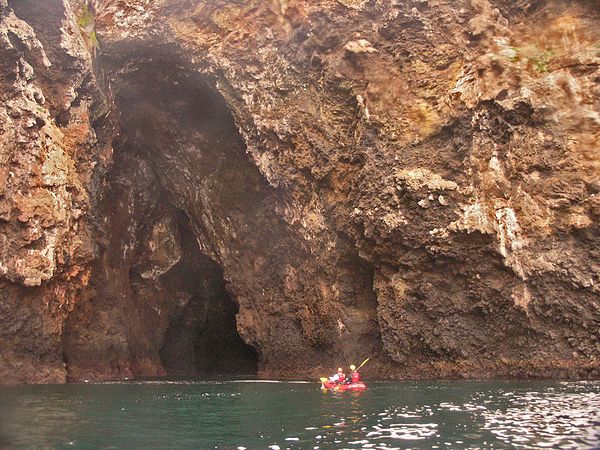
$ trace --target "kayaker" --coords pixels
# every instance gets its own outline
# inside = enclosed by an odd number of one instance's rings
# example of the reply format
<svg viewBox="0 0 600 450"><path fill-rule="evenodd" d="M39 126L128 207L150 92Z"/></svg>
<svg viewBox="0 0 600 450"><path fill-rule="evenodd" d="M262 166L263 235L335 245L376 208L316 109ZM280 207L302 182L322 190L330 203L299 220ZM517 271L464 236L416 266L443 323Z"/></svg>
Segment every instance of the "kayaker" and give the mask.
<svg viewBox="0 0 600 450"><path fill-rule="evenodd" d="M347 384L352 383L356 383L360 382L360 375L356 369L355 365L350 365L350 372L347 376L346 378L346 382Z"/></svg>
<svg viewBox="0 0 600 450"><path fill-rule="evenodd" d="M334 383L339 384L344 383L346 377L341 367L339 367L336 374L329 378L330 381Z"/></svg>

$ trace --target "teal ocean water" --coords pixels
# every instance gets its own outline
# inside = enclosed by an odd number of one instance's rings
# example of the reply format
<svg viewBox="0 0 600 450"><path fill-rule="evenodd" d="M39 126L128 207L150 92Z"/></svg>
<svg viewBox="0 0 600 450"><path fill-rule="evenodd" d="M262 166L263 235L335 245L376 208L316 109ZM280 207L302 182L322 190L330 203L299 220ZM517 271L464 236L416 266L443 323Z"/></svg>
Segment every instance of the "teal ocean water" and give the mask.
<svg viewBox="0 0 600 450"><path fill-rule="evenodd" d="M219 381L148 381L94 384L0 387L0 448L118 448L277 449L291 448L314 449L366 448L389 449L487 449L524 448L600 449L600 382L468 382L370 382L368 390L360 393L323 393L316 382L267 382L255 380L223 380Z"/></svg>

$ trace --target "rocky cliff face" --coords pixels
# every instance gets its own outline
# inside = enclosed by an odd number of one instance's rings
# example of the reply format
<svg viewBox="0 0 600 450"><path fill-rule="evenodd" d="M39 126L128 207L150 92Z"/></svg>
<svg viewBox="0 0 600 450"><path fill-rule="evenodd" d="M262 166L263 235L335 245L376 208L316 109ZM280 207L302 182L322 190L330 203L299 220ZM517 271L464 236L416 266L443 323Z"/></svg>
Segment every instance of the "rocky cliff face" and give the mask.
<svg viewBox="0 0 600 450"><path fill-rule="evenodd" d="M60 1L29 1L5 2L0 2L1 105L0 110L0 322L0 381L5 382L65 382L62 337L66 318L70 314L90 276L90 263L96 251L91 227L94 207L103 190L104 170L111 157L112 126L108 118L109 104L92 68L92 58L70 6Z"/></svg>
<svg viewBox="0 0 600 450"><path fill-rule="evenodd" d="M315 376L336 365L372 356L368 374L382 377L485 376L598 377L600 349L599 251L600 173L600 11L592 1L417 0L413 1L295 0L262 1L100 0L96 2L0 1L3 105L0 109L0 320L0 378L6 382L36 382L160 375L258 371L261 376Z"/></svg>

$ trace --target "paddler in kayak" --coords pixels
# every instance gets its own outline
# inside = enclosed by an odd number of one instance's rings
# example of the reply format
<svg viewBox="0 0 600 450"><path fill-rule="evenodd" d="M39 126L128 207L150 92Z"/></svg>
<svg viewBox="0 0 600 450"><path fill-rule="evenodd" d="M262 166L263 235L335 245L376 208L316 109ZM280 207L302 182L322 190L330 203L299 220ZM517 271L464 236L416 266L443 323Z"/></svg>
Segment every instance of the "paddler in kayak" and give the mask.
<svg viewBox="0 0 600 450"><path fill-rule="evenodd" d="M340 367L339 367L336 374L330 377L329 376L329 381L336 384L341 384L345 382L346 378L342 368Z"/></svg>
<svg viewBox="0 0 600 450"><path fill-rule="evenodd" d="M357 383L361 381L360 376L355 366L356 365L350 365L350 371L347 375L345 381L346 384Z"/></svg>
<svg viewBox="0 0 600 450"><path fill-rule="evenodd" d="M348 390L359 391L365 390L367 387L363 381L362 383L358 370L366 364L370 360L367 357L358 367L350 366L350 372L348 377L346 377L342 368L338 368L337 373L329 378L325 377L320 377L321 387L324 391L330 390L339 391L344 391Z"/></svg>

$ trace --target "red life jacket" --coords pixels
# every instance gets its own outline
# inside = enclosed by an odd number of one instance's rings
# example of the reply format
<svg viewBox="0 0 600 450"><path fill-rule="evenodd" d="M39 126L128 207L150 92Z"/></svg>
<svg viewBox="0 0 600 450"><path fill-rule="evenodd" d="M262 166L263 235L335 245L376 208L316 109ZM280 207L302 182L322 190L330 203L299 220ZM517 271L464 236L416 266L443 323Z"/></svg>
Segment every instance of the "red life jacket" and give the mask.
<svg viewBox="0 0 600 450"><path fill-rule="evenodd" d="M352 379L352 383L356 383L360 382L360 376L358 372L356 371L355 371L351 373Z"/></svg>

